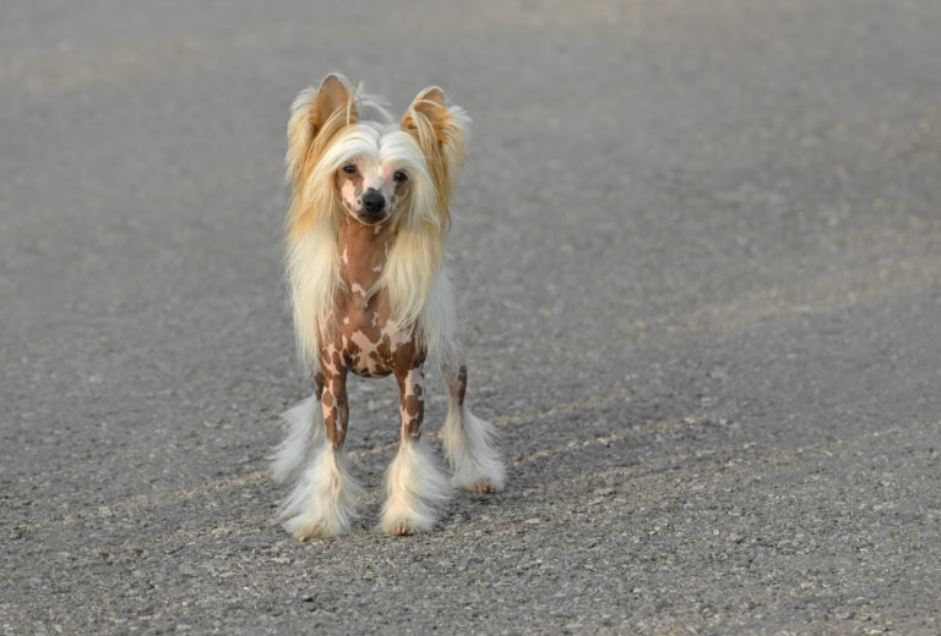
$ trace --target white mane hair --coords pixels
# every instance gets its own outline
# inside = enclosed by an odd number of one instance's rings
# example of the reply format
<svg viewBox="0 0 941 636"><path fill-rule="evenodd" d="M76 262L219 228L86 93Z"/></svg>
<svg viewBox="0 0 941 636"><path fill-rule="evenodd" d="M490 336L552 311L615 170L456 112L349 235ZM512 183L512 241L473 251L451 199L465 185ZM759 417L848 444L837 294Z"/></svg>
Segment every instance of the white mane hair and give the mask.
<svg viewBox="0 0 941 636"><path fill-rule="evenodd" d="M421 119L415 134L394 123L378 99L356 93L346 105L333 113L317 130L309 123L318 91L308 88L295 99L289 124L288 177L293 181L294 191L288 218L287 265L298 351L308 369L316 364L320 335L331 329L335 292L341 287L338 227L344 211L335 183L336 170L353 158L366 156L408 171L411 191L393 220L395 235L381 276L369 293L388 292L395 328L402 330L412 329L432 360L440 365L452 366L460 355L456 331L456 311L448 277L442 266L444 243L451 216L447 208L463 158L463 137L468 118L457 106L448 108L449 122L461 134L457 141L448 140L443 152L432 151L431 162L451 162L458 165L429 166L427 131L432 130L428 119ZM357 120L360 107L375 109L385 122ZM409 123L421 117L413 103L406 117ZM317 138L332 133L328 140Z"/></svg>

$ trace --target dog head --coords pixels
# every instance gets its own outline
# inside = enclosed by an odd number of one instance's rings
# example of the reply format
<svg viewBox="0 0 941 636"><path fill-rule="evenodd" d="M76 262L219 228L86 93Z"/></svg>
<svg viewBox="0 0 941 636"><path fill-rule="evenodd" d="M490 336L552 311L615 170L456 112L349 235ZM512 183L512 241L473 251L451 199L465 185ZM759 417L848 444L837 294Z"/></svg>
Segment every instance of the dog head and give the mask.
<svg viewBox="0 0 941 636"><path fill-rule="evenodd" d="M449 205L463 164L465 129L468 119L461 108L448 105L443 90L433 86L419 93L397 125L380 105L358 93L342 75L329 74L318 88L303 91L294 102L288 128L289 147L287 157L288 178L293 182L294 196L291 216L292 232L304 232L320 219L331 219L335 222L344 214L365 225L389 223L444 232L450 222ZM362 120L360 111L372 106L384 121Z"/></svg>
<svg viewBox="0 0 941 636"><path fill-rule="evenodd" d="M336 184L343 209L358 222L368 225L380 224L394 216L400 204L407 206L410 192L409 173L414 174L415 168L402 162L383 162L380 154L371 152L350 157L336 173Z"/></svg>

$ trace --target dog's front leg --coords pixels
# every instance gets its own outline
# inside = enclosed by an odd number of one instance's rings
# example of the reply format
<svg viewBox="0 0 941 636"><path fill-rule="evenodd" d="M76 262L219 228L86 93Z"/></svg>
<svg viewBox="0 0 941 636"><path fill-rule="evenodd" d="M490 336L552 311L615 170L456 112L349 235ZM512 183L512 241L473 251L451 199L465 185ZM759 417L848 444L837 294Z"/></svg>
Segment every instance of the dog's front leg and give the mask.
<svg viewBox="0 0 941 636"><path fill-rule="evenodd" d="M340 452L345 441L349 415L346 387L347 376L348 372L346 366L334 367L325 371L321 392L321 404L323 411L323 418L329 445L336 452Z"/></svg>
<svg viewBox="0 0 941 636"><path fill-rule="evenodd" d="M448 480L438 467L430 448L420 437L421 428L424 412L422 370L421 365L405 370L396 370L396 379L400 389L401 438L398 452L387 472L386 481L387 496L383 509L381 526L386 533L394 535L406 535L430 530L435 522L435 506L448 498L450 491Z"/></svg>
<svg viewBox="0 0 941 636"><path fill-rule="evenodd" d="M356 504L363 491L351 477L345 463L342 450L348 424L348 405L346 393L347 368L342 364L335 364L340 356L335 356L330 364L323 365L323 378L314 378L321 393L321 405L328 443L322 446L311 460L283 505L281 515L285 520L284 527L297 538L303 540L313 537L331 537L348 531L352 517L356 516Z"/></svg>

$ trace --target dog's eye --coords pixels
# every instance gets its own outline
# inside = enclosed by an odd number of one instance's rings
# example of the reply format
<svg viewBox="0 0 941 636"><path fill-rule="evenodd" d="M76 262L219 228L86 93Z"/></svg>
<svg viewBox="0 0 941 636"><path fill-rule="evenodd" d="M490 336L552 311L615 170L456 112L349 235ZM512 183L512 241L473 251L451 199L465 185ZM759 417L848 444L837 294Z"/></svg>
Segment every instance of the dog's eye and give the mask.
<svg viewBox="0 0 941 636"><path fill-rule="evenodd" d="M344 166L343 166L342 170L345 174L350 175L354 175L357 171L355 164L348 164Z"/></svg>
<svg viewBox="0 0 941 636"><path fill-rule="evenodd" d="M393 176L393 180L397 183L402 183L408 180L408 176L403 170L397 170Z"/></svg>

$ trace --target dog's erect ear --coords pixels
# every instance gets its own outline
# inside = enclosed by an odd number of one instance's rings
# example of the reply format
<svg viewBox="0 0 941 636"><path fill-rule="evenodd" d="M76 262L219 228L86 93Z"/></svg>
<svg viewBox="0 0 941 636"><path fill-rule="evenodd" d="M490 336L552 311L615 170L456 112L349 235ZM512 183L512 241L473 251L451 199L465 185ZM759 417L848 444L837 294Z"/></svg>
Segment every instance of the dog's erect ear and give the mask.
<svg viewBox="0 0 941 636"><path fill-rule="evenodd" d="M326 76L322 82L310 111L310 120L315 136L323 129L324 125L333 114L342 111L346 114L346 123L355 123L357 116L354 99L354 92L348 80L340 74L333 73Z"/></svg>
<svg viewBox="0 0 941 636"><path fill-rule="evenodd" d="M420 113L426 117L433 125L437 122L439 126L450 113L444 92L439 86L431 86L420 92L413 101L406 114L403 123L403 128L407 128L407 124L413 111ZM411 124L415 125L413 119Z"/></svg>
<svg viewBox="0 0 941 636"><path fill-rule="evenodd" d="M288 177L293 179L296 186L309 161L315 161L326 147L328 141L342 128L358 121L355 92L347 79L342 74L332 73L323 78L319 89L308 88L301 92L292 104L292 112L288 125L288 150L286 160L288 171Z"/></svg>
<svg viewBox="0 0 941 636"><path fill-rule="evenodd" d="M420 146L435 180L442 211L446 213L451 196L456 188L461 169L464 162L466 127L470 120L462 109L456 106L448 106L446 97L442 89L433 85L421 91L409 107L402 121L402 129L413 135Z"/></svg>

